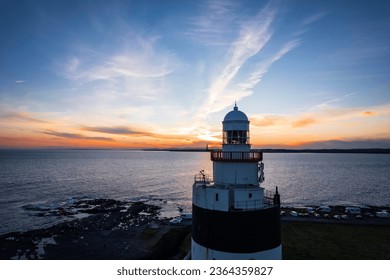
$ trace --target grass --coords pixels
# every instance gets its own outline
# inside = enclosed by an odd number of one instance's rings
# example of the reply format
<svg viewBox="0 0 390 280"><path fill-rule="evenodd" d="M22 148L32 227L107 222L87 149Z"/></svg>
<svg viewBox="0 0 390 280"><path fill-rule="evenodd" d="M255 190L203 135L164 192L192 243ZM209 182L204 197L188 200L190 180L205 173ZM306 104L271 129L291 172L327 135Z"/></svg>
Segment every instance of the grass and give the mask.
<svg viewBox="0 0 390 280"><path fill-rule="evenodd" d="M152 229L146 228L141 234L141 238L144 240L150 239L154 237L156 235L156 231Z"/></svg>
<svg viewBox="0 0 390 280"><path fill-rule="evenodd" d="M154 247L153 253L148 259L169 259L176 258L183 259L187 251L182 247L183 241L184 243L191 230L191 226L178 226L176 227L172 227L168 232L164 234Z"/></svg>
<svg viewBox="0 0 390 280"><path fill-rule="evenodd" d="M282 225L282 235L283 259L292 260L308 260L312 259L325 260L348 260L371 259L373 260L380 259L390 260L390 227L381 226L328 224L324 224L297 222L284 222Z"/></svg>

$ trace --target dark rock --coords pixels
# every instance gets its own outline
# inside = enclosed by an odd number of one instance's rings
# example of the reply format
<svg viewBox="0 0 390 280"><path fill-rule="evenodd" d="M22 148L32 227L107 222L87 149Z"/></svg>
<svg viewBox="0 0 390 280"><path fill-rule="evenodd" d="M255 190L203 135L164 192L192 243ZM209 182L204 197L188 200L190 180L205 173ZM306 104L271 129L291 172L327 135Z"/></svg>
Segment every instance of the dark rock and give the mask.
<svg viewBox="0 0 390 280"><path fill-rule="evenodd" d="M147 228L148 224L153 221L159 225L157 232L164 232L166 226L162 226L165 221L158 220L159 207L138 202L133 203L102 199L78 201L70 206L57 209L59 215L64 216L78 212L92 214L86 218L73 220L61 223L48 228L28 231L11 233L0 236L0 259L22 258L31 259L72 259L76 260L89 259L145 259L150 255L157 240L145 242L141 237L142 231ZM44 251L38 250L38 244L43 247ZM141 212L150 213L147 215L137 215ZM44 243L45 239L55 242ZM160 233L155 236L161 237ZM120 211L126 209L128 211Z"/></svg>

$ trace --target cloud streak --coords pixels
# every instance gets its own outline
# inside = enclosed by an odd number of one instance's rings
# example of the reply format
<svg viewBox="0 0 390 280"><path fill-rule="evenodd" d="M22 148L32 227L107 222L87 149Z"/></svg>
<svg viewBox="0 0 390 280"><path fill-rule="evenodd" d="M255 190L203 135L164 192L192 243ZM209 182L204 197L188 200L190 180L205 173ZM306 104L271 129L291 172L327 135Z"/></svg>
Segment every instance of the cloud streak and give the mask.
<svg viewBox="0 0 390 280"><path fill-rule="evenodd" d="M275 53L271 57L252 66L252 60L256 60L263 49L271 39L274 33L272 26L277 14L277 9L270 4L268 4L255 15L254 17L242 22L238 36L232 43L227 55L229 57L219 74L211 83L208 89L206 98L197 111L195 119L195 127L194 132L199 138L214 141L216 140L215 133L210 131L211 128L205 122L209 115L222 110L232 105L235 101L239 101L243 98L251 95L254 87L259 84L271 66L289 52L297 47L302 42L297 39L288 41ZM237 82L243 79L244 77L244 82ZM249 67L253 69L248 72Z"/></svg>
<svg viewBox="0 0 390 280"><path fill-rule="evenodd" d="M238 84L238 86L242 88L244 90L249 90L256 86L261 80L263 76L267 73L268 69L272 66L273 63L280 59L286 54L298 46L302 42L299 40L294 40L287 42L277 53L267 60L257 65L256 69L245 82Z"/></svg>
<svg viewBox="0 0 390 280"><path fill-rule="evenodd" d="M315 14L314 14L308 17L304 20L303 19L302 25L305 26L312 24L318 21L324 17L328 12L320 12Z"/></svg>
<svg viewBox="0 0 390 280"><path fill-rule="evenodd" d="M356 92L351 92L349 93L339 97L333 98L331 99L316 105L313 106L309 109L311 110L315 110L328 107L328 105L332 103L336 103L342 101L348 97L356 94Z"/></svg>
<svg viewBox="0 0 390 280"><path fill-rule="evenodd" d="M101 96L102 91L104 96L109 96L115 99L119 97L130 96L141 102L155 99L167 92L165 81L169 75L173 73L178 64L174 55L169 52L159 50L159 38L155 36L143 37L134 33L131 39L125 39L121 45L121 49L115 49L108 52L102 53L92 48L88 49L84 47L75 48L73 55L67 57L64 62L59 63L60 75L73 82L76 87L76 91L82 90L84 96L86 90L89 92L88 96L95 95Z"/></svg>
<svg viewBox="0 0 390 280"><path fill-rule="evenodd" d="M372 142L373 146L365 140L373 140L390 139L390 131L386 128L390 127L390 103L385 105L362 108L358 107L352 108L323 108L322 110L314 111L299 112L294 114L274 115L256 115L251 118L251 140L258 145L265 147L282 147L293 146L323 148L330 148L341 147L344 146L336 141L345 141L344 148L353 148L355 140L363 139L361 147L368 148L379 147L379 143ZM327 143L332 144L327 147Z"/></svg>
<svg viewBox="0 0 390 280"><path fill-rule="evenodd" d="M365 111L361 113L361 115L367 117L371 117L376 115L376 113L371 111Z"/></svg>
<svg viewBox="0 0 390 280"><path fill-rule="evenodd" d="M37 118L30 113L28 112L18 111L20 112L15 112L1 113L0 115L0 119L2 119L8 121L26 122L41 123L47 123L47 121L42 120L38 118Z"/></svg>
<svg viewBox="0 0 390 280"><path fill-rule="evenodd" d="M82 127L82 130L94 132L98 132L103 133L121 135L146 135L150 133L147 133L143 132L128 128L129 127L118 126L120 127Z"/></svg>
<svg viewBox="0 0 390 280"><path fill-rule="evenodd" d="M248 59L255 55L265 46L272 36L272 32L270 28L276 14L276 10L267 6L258 13L256 17L242 24L239 36L232 44L229 54L230 59L229 60L221 72L212 83L208 91L208 94L197 115L204 119L210 114L222 110L232 103L235 99L239 100L243 97L248 95L251 93L243 92L240 93L236 92L232 95L226 95L225 92L229 91L228 86Z"/></svg>
<svg viewBox="0 0 390 280"><path fill-rule="evenodd" d="M301 118L293 122L291 125L292 128L299 128L309 126L318 123L318 122L315 118L311 117L303 117L305 118Z"/></svg>
<svg viewBox="0 0 390 280"><path fill-rule="evenodd" d="M288 120L285 116L273 115L261 115L263 116L256 115L258 116L254 116L250 119L251 125L252 125L260 127L277 126L288 124Z"/></svg>
<svg viewBox="0 0 390 280"><path fill-rule="evenodd" d="M324 108L321 110L304 112L291 115L254 115L251 119L251 125L258 127L281 127L297 129L316 126L322 123L348 121L365 118L382 117L390 116L390 105L383 105L369 108L369 110L362 108L346 108L342 109L334 108Z"/></svg>
<svg viewBox="0 0 390 280"><path fill-rule="evenodd" d="M45 131L40 133L50 135L62 138L76 139L89 140L108 141L112 142L115 141L114 139L105 137L94 137L86 136L81 134L71 133L62 132L54 131Z"/></svg>
<svg viewBox="0 0 390 280"><path fill-rule="evenodd" d="M124 135L134 137L146 137L158 139L162 139L181 140L186 137L190 137L192 135L186 134L172 134L156 133L145 130L141 130L127 127L123 126L115 126L109 127L111 126L101 127L98 126L94 127L89 127L85 126L80 128L85 131L86 131L102 133L106 134L119 135Z"/></svg>
<svg viewBox="0 0 390 280"><path fill-rule="evenodd" d="M233 11L237 8L237 3L223 0L217 1L208 1L201 6L202 11L201 15L191 19L189 24L190 26L189 31L184 32L184 35L194 41L207 46L219 46L228 44L226 37L231 30L237 28L235 21L236 15Z"/></svg>
<svg viewBox="0 0 390 280"><path fill-rule="evenodd" d="M83 72L76 74L76 79L85 79L88 81L102 80L106 80L110 81L119 78L151 79L164 77L173 71L169 70L167 65L157 63L152 65L147 57L141 57L137 55L128 55L124 54L122 55L116 55L110 58L105 62L101 65L97 65L90 68ZM148 64L148 66L144 65Z"/></svg>

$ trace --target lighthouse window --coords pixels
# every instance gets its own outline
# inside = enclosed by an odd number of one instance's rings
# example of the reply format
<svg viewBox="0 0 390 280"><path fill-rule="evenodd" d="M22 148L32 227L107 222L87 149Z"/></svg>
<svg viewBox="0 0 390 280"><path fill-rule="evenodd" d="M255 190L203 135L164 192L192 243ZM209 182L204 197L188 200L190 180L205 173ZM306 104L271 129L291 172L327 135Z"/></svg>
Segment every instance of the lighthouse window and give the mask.
<svg viewBox="0 0 390 280"><path fill-rule="evenodd" d="M249 142L249 131L243 130L229 130L223 132L223 144L248 144Z"/></svg>
<svg viewBox="0 0 390 280"><path fill-rule="evenodd" d="M220 200L219 199L219 194L217 192L216 194L215 198L216 196L216 201Z"/></svg>
<svg viewBox="0 0 390 280"><path fill-rule="evenodd" d="M252 198L252 193L249 193L249 198Z"/></svg>

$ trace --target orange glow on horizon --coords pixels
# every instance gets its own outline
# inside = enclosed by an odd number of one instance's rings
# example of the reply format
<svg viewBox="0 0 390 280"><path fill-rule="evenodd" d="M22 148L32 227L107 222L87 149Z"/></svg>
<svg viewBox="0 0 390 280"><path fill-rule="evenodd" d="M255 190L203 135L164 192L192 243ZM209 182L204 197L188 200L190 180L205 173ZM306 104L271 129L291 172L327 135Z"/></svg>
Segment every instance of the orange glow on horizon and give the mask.
<svg viewBox="0 0 390 280"><path fill-rule="evenodd" d="M207 147L205 146L211 142L199 140L190 141L187 136L180 139L177 137L173 139L167 138L154 138L138 136L116 136L109 140L84 139L59 137L48 135L38 135L34 134L30 135L23 135L1 136L0 139L0 148L103 148L124 149L161 148L188 147ZM94 138L91 136L83 136L88 137Z"/></svg>
<svg viewBox="0 0 390 280"><path fill-rule="evenodd" d="M187 136L182 139L151 139L147 137L117 137L110 141L89 139L76 139L56 137L48 135L39 136L35 135L26 135L22 136L0 136L0 148L89 148L118 149L132 149L155 148L165 149L172 148L205 148L207 145L210 149L221 148L222 141L207 141L199 140L189 141ZM348 141L348 139L339 137L323 138L319 135L304 135L303 137L298 135L291 135L288 137L280 137L276 136L263 138L252 137L250 141L253 148L289 148L298 149L306 144L338 140L341 141Z"/></svg>
<svg viewBox="0 0 390 280"><path fill-rule="evenodd" d="M0 137L0 148L52 148L56 147L67 148L156 148L191 147L220 146L222 141L222 131L216 132L223 126L215 126L195 128L184 123L176 127L160 127L151 123L130 127L124 122L103 121L99 119L84 120L86 125L78 124L73 117L53 117L25 112L15 112L0 116L0 126L2 133ZM390 139L390 105L385 105L362 110L361 108L342 110L329 110L291 115L255 115L251 118L250 127L250 143L256 147L291 147L298 148L309 143L332 141L336 140L343 141Z"/></svg>

